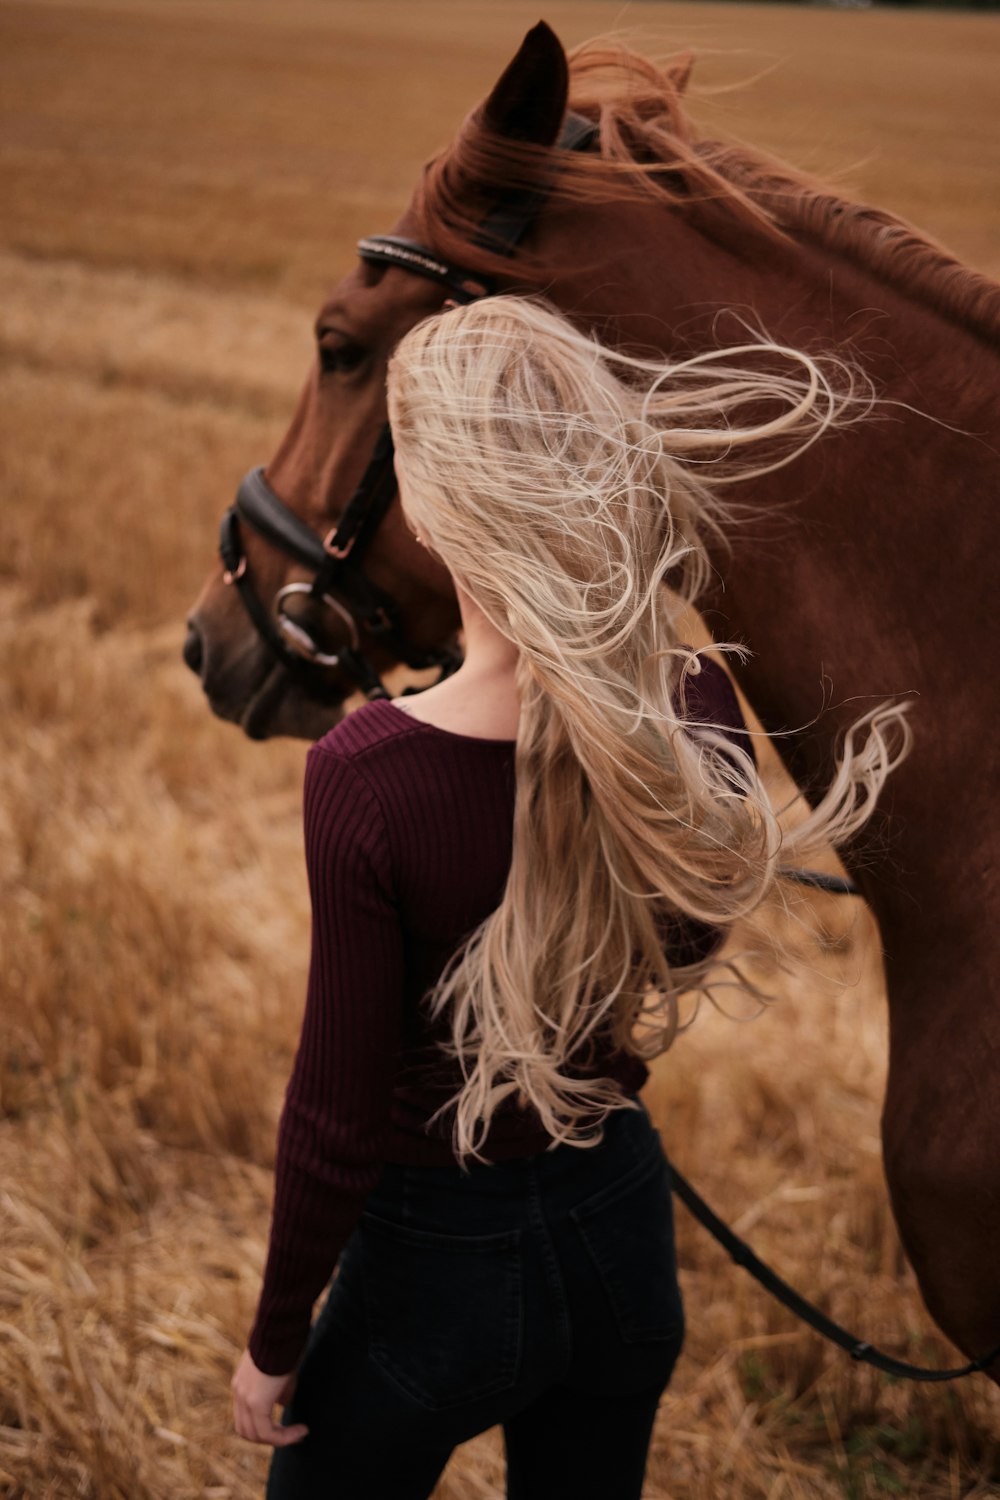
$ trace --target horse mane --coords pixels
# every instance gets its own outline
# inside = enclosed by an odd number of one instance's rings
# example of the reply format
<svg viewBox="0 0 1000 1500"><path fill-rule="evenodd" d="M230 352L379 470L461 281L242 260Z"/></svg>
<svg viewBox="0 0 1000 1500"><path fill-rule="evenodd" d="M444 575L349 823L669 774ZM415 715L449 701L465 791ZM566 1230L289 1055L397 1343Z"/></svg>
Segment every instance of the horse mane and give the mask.
<svg viewBox="0 0 1000 1500"><path fill-rule="evenodd" d="M481 243L480 219L498 193L544 192L550 204L649 200L660 204L725 214L734 229L779 240L805 239L855 263L984 339L1000 336L1000 285L965 265L932 238L896 215L838 196L827 184L753 147L699 138L681 100L694 60L688 53L663 67L621 45L599 40L582 44L570 54L570 108L597 124L600 153L559 152L559 172L552 172L553 149L491 133L481 125L477 112L469 117L452 146L427 166L413 205L425 237L444 254L482 273L510 271L510 260ZM518 258L527 269L533 258L521 254Z"/></svg>

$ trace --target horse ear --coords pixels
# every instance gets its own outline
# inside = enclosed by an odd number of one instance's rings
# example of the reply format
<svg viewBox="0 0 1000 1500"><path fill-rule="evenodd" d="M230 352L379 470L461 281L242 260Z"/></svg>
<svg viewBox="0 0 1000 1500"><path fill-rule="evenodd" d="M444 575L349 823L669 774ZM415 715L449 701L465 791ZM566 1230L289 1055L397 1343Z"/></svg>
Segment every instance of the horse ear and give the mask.
<svg viewBox="0 0 1000 1500"><path fill-rule="evenodd" d="M548 147L556 143L567 106L569 80L568 65L564 48L551 28L543 20L527 33L519 50L501 76L479 112L480 124L495 134Z"/></svg>

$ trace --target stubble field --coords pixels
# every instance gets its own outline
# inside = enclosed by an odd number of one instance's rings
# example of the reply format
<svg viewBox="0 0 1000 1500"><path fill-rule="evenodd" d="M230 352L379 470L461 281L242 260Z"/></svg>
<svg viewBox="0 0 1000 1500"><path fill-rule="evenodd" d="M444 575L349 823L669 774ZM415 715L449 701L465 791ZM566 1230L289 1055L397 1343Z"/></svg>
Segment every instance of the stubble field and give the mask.
<svg viewBox="0 0 1000 1500"><path fill-rule="evenodd" d="M213 721L179 656L184 616L212 562L218 515L244 470L273 452L310 359L310 318L363 232L388 228L409 194L421 161L447 139L539 15L532 4L320 0L38 4L0 5L0 392L0 1018L0 1494L8 1500L246 1500L262 1492L266 1455L231 1432L228 1383L251 1321L266 1242L275 1126L301 1015L309 928L300 827L301 744L249 745L235 728ZM907 1358L955 1360L923 1311L889 1216L877 1145L886 1033L877 944L858 903L803 896L786 922L793 972L771 976L775 1002L754 1021L705 1013L657 1068L647 1094L670 1154L755 1248L836 1316ZM696 113L915 220L980 269L1000 277L1000 152L993 105L1000 23L988 17L728 6L547 3L543 12L569 44L613 28L661 53L693 45L701 54ZM763 1296L679 1210L680 1256L689 1320L687 1349L660 1411L647 1477L646 1500L803 1500L901 1495L937 1500L1000 1494L1000 1396L982 1380L947 1389L898 1385L826 1349ZM493 1432L456 1452L435 1500L493 1500L503 1494L502 1446Z"/></svg>

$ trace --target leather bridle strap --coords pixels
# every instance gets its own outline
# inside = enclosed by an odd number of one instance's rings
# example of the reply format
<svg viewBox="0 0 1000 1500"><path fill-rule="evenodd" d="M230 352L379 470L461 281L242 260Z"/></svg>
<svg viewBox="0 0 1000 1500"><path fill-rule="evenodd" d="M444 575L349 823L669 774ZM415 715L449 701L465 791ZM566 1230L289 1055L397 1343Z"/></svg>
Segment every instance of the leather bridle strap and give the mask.
<svg viewBox="0 0 1000 1500"><path fill-rule="evenodd" d="M334 586L354 586L356 592L368 593L373 603L364 622L366 628L375 633L390 629L396 608L390 597L370 582L360 569L347 566L347 559L356 549L359 556L366 550L395 495L396 485L393 463L394 448L389 424L385 423L380 430L370 461L352 499L322 544L324 559L317 572L313 588L316 595L328 594Z"/></svg>
<svg viewBox="0 0 1000 1500"><path fill-rule="evenodd" d="M225 569L224 582L235 587L242 603L260 638L282 665L287 673L315 700L336 705L343 701L344 693L320 666L297 655L288 648L277 627L271 611L260 597L250 578L240 536L237 503L224 513L220 530L219 551ZM240 487L241 493L251 476L247 476Z"/></svg>
<svg viewBox="0 0 1000 1500"><path fill-rule="evenodd" d="M443 260L419 242L404 237L386 234L363 237L357 244L357 256L368 263L395 267L438 283L451 293L453 299L464 304L494 293L495 286L490 278L458 268Z"/></svg>
<svg viewBox="0 0 1000 1500"><path fill-rule="evenodd" d="M474 243L479 247L506 255L512 255L527 228L544 206L549 194L548 187L543 183L537 187L518 190L508 195L489 212L480 225ZM599 133L598 125L582 115L570 112L564 120L557 144L559 150L576 152L585 150Z"/></svg>
<svg viewBox="0 0 1000 1500"><path fill-rule="evenodd" d="M247 521L260 536L316 574L312 590L319 598L336 588L340 587L356 606L366 628L377 633L386 629L386 621L391 619L395 609L393 599L357 569L343 566L356 544L363 549L383 517L395 488L390 480L392 451L382 431L371 462L339 522L323 540L277 497L263 478L263 467L257 466L243 479L236 496L235 509L241 519Z"/></svg>
<svg viewBox="0 0 1000 1500"><path fill-rule="evenodd" d="M235 502L224 515L219 545L228 581L235 586L261 638L306 691L323 702L342 702L343 692L331 682L325 667L291 651L278 629L271 610L262 602L247 574L239 532L239 521L246 522L268 542L315 573L309 595L334 606L349 626L350 644L337 651L337 662L369 696L387 696L380 679L359 649L355 613L370 634L391 637L402 660L415 669L450 666L451 653L439 650L417 651L401 635L396 602L361 570L344 562L356 542L365 547L394 493L384 473L372 503L367 503L367 492L375 488L368 471L340 523L324 541L278 498L264 480L261 466L250 471L239 486ZM374 461L383 469L387 456L384 446L377 445ZM345 610L334 597L335 590L352 606ZM344 536L343 553L331 550ZM363 492L365 505L355 503ZM391 474L391 450L388 455Z"/></svg>
<svg viewBox="0 0 1000 1500"><path fill-rule="evenodd" d="M852 896L862 895L860 889L855 882L848 877L810 869L779 867L778 873L781 878L800 885L820 890L830 894Z"/></svg>

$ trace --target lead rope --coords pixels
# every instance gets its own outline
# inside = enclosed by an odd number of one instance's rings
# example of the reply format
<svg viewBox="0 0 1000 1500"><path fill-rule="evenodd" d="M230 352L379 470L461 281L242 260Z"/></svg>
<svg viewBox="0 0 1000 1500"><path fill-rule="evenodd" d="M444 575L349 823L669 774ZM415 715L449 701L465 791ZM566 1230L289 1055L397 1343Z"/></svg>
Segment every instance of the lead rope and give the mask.
<svg viewBox="0 0 1000 1500"><path fill-rule="evenodd" d="M713 1211L679 1171L670 1163L673 1191L689 1211L730 1255L733 1261L744 1269L776 1299L825 1338L848 1352L856 1362L869 1364L887 1374L903 1379L924 1382L943 1382L955 1380L987 1369L1000 1355L1000 1345L978 1359L958 1368L936 1369L909 1364L884 1353L839 1325L807 1300L766 1264Z"/></svg>
<svg viewBox="0 0 1000 1500"><path fill-rule="evenodd" d="M744 1269L779 1302L826 1339L846 1351L855 1362L864 1363L897 1378L927 1383L948 1382L984 1371L1000 1357L1000 1345L963 1367L936 1369L910 1364L887 1354L851 1333L806 1299L756 1255L754 1251L725 1224L671 1162L672 1190L692 1215L728 1253L735 1264ZM807 869L784 868L779 871L781 878L838 895L860 895L859 887L848 878Z"/></svg>

